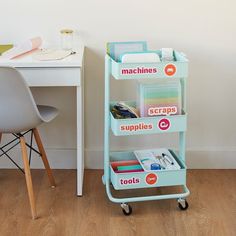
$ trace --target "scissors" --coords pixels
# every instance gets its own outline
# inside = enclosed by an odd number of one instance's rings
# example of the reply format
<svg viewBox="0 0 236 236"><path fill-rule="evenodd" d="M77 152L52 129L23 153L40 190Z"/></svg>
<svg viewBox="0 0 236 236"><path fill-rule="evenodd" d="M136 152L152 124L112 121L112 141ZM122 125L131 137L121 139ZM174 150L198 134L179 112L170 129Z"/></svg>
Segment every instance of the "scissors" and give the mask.
<svg viewBox="0 0 236 236"><path fill-rule="evenodd" d="M168 165L174 165L174 163L168 155L164 153L163 152L161 156L158 156L160 155L155 156L158 161L159 161L161 168L166 169Z"/></svg>

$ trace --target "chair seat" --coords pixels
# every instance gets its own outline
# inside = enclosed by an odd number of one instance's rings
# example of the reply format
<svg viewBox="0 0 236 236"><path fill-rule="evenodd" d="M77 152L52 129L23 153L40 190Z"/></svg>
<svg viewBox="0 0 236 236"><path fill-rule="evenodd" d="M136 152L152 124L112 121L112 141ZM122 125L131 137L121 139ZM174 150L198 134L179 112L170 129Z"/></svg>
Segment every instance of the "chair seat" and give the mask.
<svg viewBox="0 0 236 236"><path fill-rule="evenodd" d="M44 122L49 122L55 118L58 114L58 109L55 108L55 107L43 105L37 105L38 110L40 114L41 118L43 121Z"/></svg>

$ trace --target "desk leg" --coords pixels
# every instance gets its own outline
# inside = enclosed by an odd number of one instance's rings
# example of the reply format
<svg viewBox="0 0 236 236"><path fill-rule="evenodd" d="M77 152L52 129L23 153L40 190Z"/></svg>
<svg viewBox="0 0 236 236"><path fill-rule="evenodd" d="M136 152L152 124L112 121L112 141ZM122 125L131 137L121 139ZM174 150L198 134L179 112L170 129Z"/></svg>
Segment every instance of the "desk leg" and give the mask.
<svg viewBox="0 0 236 236"><path fill-rule="evenodd" d="M83 106L83 93L81 85L76 88L77 89L76 93L77 99L77 196L82 196L83 183L84 169L84 139L83 141L84 133L84 129L83 120L84 115Z"/></svg>

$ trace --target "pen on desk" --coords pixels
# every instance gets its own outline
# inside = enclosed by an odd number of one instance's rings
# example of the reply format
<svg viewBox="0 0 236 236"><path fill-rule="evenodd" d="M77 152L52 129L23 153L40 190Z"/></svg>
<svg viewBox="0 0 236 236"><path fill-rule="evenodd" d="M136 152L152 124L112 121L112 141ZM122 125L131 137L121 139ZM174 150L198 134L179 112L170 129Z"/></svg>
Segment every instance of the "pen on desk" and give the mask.
<svg viewBox="0 0 236 236"><path fill-rule="evenodd" d="M164 153L162 153L162 157L166 159L171 165L174 165L174 163L169 155L168 155Z"/></svg>

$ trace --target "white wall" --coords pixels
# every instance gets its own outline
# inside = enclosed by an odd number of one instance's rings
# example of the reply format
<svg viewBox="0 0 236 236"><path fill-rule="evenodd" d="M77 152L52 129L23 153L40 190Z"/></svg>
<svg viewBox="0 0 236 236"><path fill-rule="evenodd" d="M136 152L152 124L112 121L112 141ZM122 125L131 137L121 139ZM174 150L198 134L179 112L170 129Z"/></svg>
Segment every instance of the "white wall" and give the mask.
<svg viewBox="0 0 236 236"><path fill-rule="evenodd" d="M102 0L98 1L92 0L81 1L77 0L42 0L38 1L22 0L11 0L5 1L1 0L0 31L0 43L9 42L18 42L32 36L41 35L45 41L47 45L57 44L59 40L59 29L66 27L75 29L87 47L85 55L85 129L86 163L87 167L102 167L103 135L104 64L105 44L109 41L147 40L150 49L158 49L164 47L172 47L186 53L190 60L190 73L188 81L188 111L189 115L187 136L188 162L191 167L231 168L236 167L236 130L235 126L236 116L235 96L236 80L235 63L236 47L236 18L235 14L236 2L232 0L219 1L207 0L194 0L164 1L148 0L144 1L130 0ZM72 88L62 89L43 89L32 89L38 102L48 102L61 108L61 116L51 124L41 128L49 156L54 167L75 167L75 111L75 92ZM112 149L162 146L166 145L176 147L178 142L171 142L171 136L162 137L158 136L144 136L133 138L112 138ZM133 85L131 81L125 88L124 83L112 82L113 91L113 97L119 96L123 99L136 96L134 92L130 94Z"/></svg>

